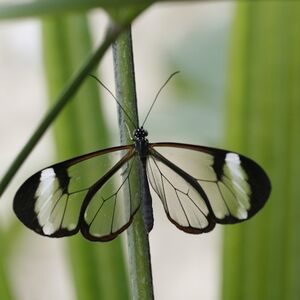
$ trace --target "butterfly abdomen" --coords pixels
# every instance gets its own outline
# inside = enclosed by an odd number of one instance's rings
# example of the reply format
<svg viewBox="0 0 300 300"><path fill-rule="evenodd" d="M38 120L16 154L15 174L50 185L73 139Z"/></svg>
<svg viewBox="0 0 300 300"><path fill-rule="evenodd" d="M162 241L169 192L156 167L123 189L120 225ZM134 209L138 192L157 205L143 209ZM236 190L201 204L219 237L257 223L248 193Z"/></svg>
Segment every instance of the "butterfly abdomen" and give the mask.
<svg viewBox="0 0 300 300"><path fill-rule="evenodd" d="M148 233L152 230L154 222L153 214L152 201L149 185L146 172L146 167L144 163L143 164L143 170L141 178L142 182L142 211L145 227Z"/></svg>

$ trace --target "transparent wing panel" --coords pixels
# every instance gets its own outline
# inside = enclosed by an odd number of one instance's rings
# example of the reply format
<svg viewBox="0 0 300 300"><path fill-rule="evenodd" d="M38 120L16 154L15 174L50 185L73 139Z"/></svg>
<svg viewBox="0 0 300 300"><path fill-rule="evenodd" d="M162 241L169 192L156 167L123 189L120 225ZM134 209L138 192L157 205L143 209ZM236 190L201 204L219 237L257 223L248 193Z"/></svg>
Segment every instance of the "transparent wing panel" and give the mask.
<svg viewBox="0 0 300 300"><path fill-rule="evenodd" d="M84 217L84 224L82 228L82 232L87 239L94 240L107 241L112 239L129 226L135 213L138 209L140 205L140 198L137 186L136 181L139 170L138 161L138 157L134 156L132 159L125 163L123 167L119 169L105 182L96 188L88 197L88 204L85 210Z"/></svg>
<svg viewBox="0 0 300 300"><path fill-rule="evenodd" d="M160 160L151 155L148 159L147 168L147 175L151 186L161 200L163 204L166 213L171 222L175 224L179 228L184 231L191 233L199 233L211 230L214 226L215 222L212 221L209 211L204 201L199 192L195 189L193 185Z"/></svg>

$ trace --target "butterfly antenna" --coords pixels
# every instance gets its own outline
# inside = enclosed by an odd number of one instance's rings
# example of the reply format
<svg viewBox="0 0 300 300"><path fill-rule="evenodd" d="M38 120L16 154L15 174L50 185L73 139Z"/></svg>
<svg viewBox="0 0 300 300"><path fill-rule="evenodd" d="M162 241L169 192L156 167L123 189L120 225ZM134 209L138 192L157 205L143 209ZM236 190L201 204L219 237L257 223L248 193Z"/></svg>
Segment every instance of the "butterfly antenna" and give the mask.
<svg viewBox="0 0 300 300"><path fill-rule="evenodd" d="M175 71L177 72L172 73L161 87L158 91L152 104L151 105L149 110L145 118L143 124L142 122L142 127L143 127L153 107L158 98L159 95L163 89L171 79L174 76L179 73L179 71Z"/></svg>
<svg viewBox="0 0 300 300"><path fill-rule="evenodd" d="M107 92L111 95L119 106L133 126L135 128L137 127L135 123L134 123L129 115L123 107L118 100L114 95L108 88L108 87L105 86L104 83L101 82L95 75L91 74L88 75L90 76L96 80Z"/></svg>

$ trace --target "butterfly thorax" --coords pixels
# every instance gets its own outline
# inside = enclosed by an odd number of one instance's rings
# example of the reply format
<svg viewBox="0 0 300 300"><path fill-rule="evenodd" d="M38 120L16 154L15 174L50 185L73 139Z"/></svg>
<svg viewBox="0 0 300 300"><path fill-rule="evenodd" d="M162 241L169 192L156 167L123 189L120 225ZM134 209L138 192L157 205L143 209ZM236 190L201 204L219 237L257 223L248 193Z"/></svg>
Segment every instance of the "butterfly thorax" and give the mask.
<svg viewBox="0 0 300 300"><path fill-rule="evenodd" d="M148 153L148 140L146 137L148 136L148 132L142 127L135 129L134 134L133 132L134 137L133 139L135 143L135 149L139 154L141 158L142 159L147 157Z"/></svg>

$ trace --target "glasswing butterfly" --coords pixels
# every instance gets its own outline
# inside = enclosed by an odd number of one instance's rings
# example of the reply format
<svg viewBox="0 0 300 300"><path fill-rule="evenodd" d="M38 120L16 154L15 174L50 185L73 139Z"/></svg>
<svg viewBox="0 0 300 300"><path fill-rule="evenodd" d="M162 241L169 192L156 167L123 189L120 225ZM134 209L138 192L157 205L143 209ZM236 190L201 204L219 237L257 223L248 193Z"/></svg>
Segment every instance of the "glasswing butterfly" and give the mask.
<svg viewBox="0 0 300 300"><path fill-rule="evenodd" d="M118 104L135 128L131 144L101 150L64 161L41 170L25 181L16 193L13 204L14 211L21 222L37 233L49 237L60 237L73 235L80 231L87 240L98 241L108 241L113 239L130 225L136 212L142 207L144 222L149 233L153 226L152 200L150 186L160 199L169 220L180 229L188 233L198 234L211 231L217 224L230 224L242 222L252 217L263 207L269 196L271 189L271 184L264 170L254 161L237 153L219 149L195 145L168 142L158 143L148 143L147 132L143 126L161 90L176 72L175 71L168 79L158 92L141 127L135 126L128 114L113 95ZM143 196L139 198L135 181L137 177L140 181ZM92 166L94 172L86 178L81 175ZM104 88L107 88L96 78ZM129 197L124 197L124 191Z"/></svg>

